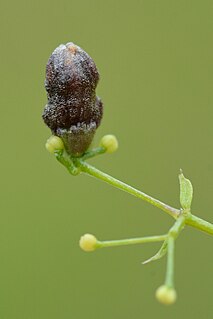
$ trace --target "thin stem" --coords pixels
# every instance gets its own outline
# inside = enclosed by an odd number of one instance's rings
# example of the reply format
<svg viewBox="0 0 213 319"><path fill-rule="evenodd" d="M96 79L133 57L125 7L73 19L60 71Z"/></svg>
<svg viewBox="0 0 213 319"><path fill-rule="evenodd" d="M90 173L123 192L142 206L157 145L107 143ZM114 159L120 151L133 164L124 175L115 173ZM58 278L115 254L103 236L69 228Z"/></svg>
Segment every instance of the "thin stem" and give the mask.
<svg viewBox="0 0 213 319"><path fill-rule="evenodd" d="M176 219L178 216L180 212L179 210L172 207L148 195L144 193L113 177L95 168L87 163L83 161L79 160L78 164L81 170L82 171L87 174L93 176L126 192L139 198L164 211Z"/></svg>
<svg viewBox="0 0 213 319"><path fill-rule="evenodd" d="M173 288L174 286L174 255L175 243L175 239L177 238L184 226L186 221L186 217L185 215L181 215L170 229L168 234L167 247L167 267L165 283L168 287Z"/></svg>
<svg viewBox="0 0 213 319"><path fill-rule="evenodd" d="M152 236L135 238L118 240L104 241L98 241L97 246L97 248L101 248L118 246L129 245L146 243L153 242L157 242L164 241L167 237L169 235L161 235L159 236Z"/></svg>
<svg viewBox="0 0 213 319"><path fill-rule="evenodd" d="M86 160L96 156L99 155L104 154L106 151L107 150L103 147L98 147L96 148L86 152L81 158L82 160Z"/></svg>
<svg viewBox="0 0 213 319"><path fill-rule="evenodd" d="M175 239L176 239L182 230L186 222L186 216L182 215L180 215L176 221L170 229L169 232L169 236L174 238Z"/></svg>
<svg viewBox="0 0 213 319"><path fill-rule="evenodd" d="M79 169L75 167L74 163L73 162L70 158L66 152L60 151L56 151L58 152L55 152L56 159L63 165L66 167L70 174L75 175L77 175L79 173Z"/></svg>
<svg viewBox="0 0 213 319"><path fill-rule="evenodd" d="M211 235L213 235L213 224L202 219L194 215L190 214L187 218L186 220L186 224L196 228L207 233Z"/></svg>
<svg viewBox="0 0 213 319"><path fill-rule="evenodd" d="M137 197L164 211L176 219L179 219L179 216L181 216L181 211L166 204L152 197L113 177L97 169L84 161L86 159L88 159L97 155L105 153L105 149L103 147L99 147L91 151L87 152L80 158L72 158L64 151L59 151L55 152L56 159L67 168L70 174L74 175L78 175L81 171L89 175L97 178L132 195ZM185 217L184 224L191 226L207 233L213 236L213 224L202 219L189 213Z"/></svg>
<svg viewBox="0 0 213 319"><path fill-rule="evenodd" d="M175 239L173 237L169 237L168 242L167 259L167 270L166 274L165 285L171 288L175 287L174 286L174 257Z"/></svg>

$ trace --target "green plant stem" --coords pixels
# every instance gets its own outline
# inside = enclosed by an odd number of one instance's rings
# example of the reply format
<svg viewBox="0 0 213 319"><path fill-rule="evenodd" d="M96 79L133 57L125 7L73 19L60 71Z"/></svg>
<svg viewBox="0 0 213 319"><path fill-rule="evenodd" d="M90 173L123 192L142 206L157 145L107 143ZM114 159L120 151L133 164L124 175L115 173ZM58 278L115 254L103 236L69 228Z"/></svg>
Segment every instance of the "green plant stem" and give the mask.
<svg viewBox="0 0 213 319"><path fill-rule="evenodd" d="M56 159L63 165L66 167L70 174L74 175L78 175L76 174L80 173L78 168L75 166L73 162L70 158L66 152L60 151L56 151L55 154Z"/></svg>
<svg viewBox="0 0 213 319"><path fill-rule="evenodd" d="M173 288L174 286L174 256L175 244L175 240L178 236L185 225L186 217L187 216L181 215L170 229L168 234L167 245L167 267L165 283L168 287Z"/></svg>
<svg viewBox="0 0 213 319"><path fill-rule="evenodd" d="M173 237L175 240L177 237L180 233L184 227L184 224L185 226L187 216L186 216L182 214L183 215L180 215L172 227L170 228L169 233L169 237Z"/></svg>
<svg viewBox="0 0 213 319"><path fill-rule="evenodd" d="M166 204L150 196L115 178L97 169L84 161L84 160L92 157L97 155L105 153L105 148L99 147L95 149L84 154L84 156L80 158L72 158L65 152L59 151L55 152L56 159L67 168L70 174L74 175L78 175L81 171L89 175L97 178L111 185L124 191L145 201L156 207L157 207L176 219L182 214L181 211ZM213 236L213 224L202 219L190 213L186 216L185 224L191 226L207 233Z"/></svg>
<svg viewBox="0 0 213 319"><path fill-rule="evenodd" d="M167 258L167 269L166 274L165 285L169 287L169 288L173 288L174 286L174 255L175 241L173 237L169 237L168 241Z"/></svg>
<svg viewBox="0 0 213 319"><path fill-rule="evenodd" d="M138 244L153 242L158 242L163 241L169 236L167 235L160 235L158 236L152 236L135 238L127 239L103 241L98 241L97 246L97 248L101 248L110 247L127 245Z"/></svg>
<svg viewBox="0 0 213 319"><path fill-rule="evenodd" d="M194 215L190 214L186 219L186 224L198 229L207 233L211 235L213 235L213 224L198 217Z"/></svg>
<svg viewBox="0 0 213 319"><path fill-rule="evenodd" d="M124 191L141 199L162 210L170 215L176 219L179 215L180 214L180 210L174 208L150 196L134 188L123 182L122 182L115 178L95 168L89 164L79 159L78 164L78 165L83 172L87 174L95 177Z"/></svg>
<svg viewBox="0 0 213 319"><path fill-rule="evenodd" d="M91 150L86 152L81 158L82 160L86 160L96 156L99 155L104 154L106 151L107 150L103 147L98 147L96 148L95 148Z"/></svg>

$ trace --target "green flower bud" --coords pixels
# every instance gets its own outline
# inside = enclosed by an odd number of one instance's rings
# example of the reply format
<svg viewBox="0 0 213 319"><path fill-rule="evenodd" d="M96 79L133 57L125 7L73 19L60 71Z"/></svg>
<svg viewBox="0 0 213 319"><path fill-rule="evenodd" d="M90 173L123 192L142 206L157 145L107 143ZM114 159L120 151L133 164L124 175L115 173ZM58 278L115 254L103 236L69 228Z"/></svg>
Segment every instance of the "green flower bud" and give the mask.
<svg viewBox="0 0 213 319"><path fill-rule="evenodd" d="M50 57L46 67L46 74L45 87L47 92L48 102L45 108L42 116L45 123L51 130L53 134L62 138L67 153L73 156L80 156L87 150L92 141L96 130L100 124L103 111L103 106L100 98L96 96L96 87L99 80L99 74L95 64L91 57L83 50L78 46L72 43L67 43L56 48Z"/></svg>
<svg viewBox="0 0 213 319"><path fill-rule="evenodd" d="M104 148L105 148L105 149L107 153L111 153L115 152L118 148L118 143L117 138L113 135L107 135L103 136L100 142L100 146Z"/></svg>
<svg viewBox="0 0 213 319"><path fill-rule="evenodd" d="M79 244L81 249L87 252L89 252L94 251L97 247L97 240L95 236L91 234L87 234L83 235L80 239Z"/></svg>
<svg viewBox="0 0 213 319"><path fill-rule="evenodd" d="M64 145L62 140L60 140L62 139L56 136L51 136L47 141L45 145L46 148L48 152L52 153L52 154L56 151L62 150L64 149Z"/></svg>
<svg viewBox="0 0 213 319"><path fill-rule="evenodd" d="M186 179L181 170L180 176L179 174L180 190L180 203L183 209L188 211L190 210L193 197L193 188L191 183L190 180Z"/></svg>
<svg viewBox="0 0 213 319"><path fill-rule="evenodd" d="M177 298L177 296L176 292L174 288L171 288L165 285L161 285L156 291L156 297L159 302L163 304L168 305L174 304Z"/></svg>

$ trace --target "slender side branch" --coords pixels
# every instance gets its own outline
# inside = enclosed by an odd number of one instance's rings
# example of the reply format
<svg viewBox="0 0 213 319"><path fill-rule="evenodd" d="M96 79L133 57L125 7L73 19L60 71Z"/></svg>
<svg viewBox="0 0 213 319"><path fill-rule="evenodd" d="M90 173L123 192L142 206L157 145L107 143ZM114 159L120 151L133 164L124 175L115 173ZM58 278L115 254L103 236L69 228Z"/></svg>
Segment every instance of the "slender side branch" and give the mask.
<svg viewBox="0 0 213 319"><path fill-rule="evenodd" d="M129 245L146 243L153 242L160 242L165 240L168 236L169 235L161 235L157 236L152 236L135 238L127 239L115 240L101 241L97 241L96 247L99 248L111 247L118 246Z"/></svg>
<svg viewBox="0 0 213 319"><path fill-rule="evenodd" d="M124 191L141 199L162 210L170 215L176 219L179 215L180 214L180 210L174 208L150 196L130 186L125 183L120 181L109 175L95 168L89 164L83 161L79 160L78 164L81 170L82 171L87 174L95 177Z"/></svg>
<svg viewBox="0 0 213 319"><path fill-rule="evenodd" d="M174 286L174 257L175 239L173 237L169 237L168 242L167 260L167 270L166 274L165 285L170 288L173 288Z"/></svg>
<svg viewBox="0 0 213 319"><path fill-rule="evenodd" d="M167 251L167 269L166 274L165 285L169 288L174 288L174 256L175 244L175 240L178 236L183 228L184 228L186 217L187 216L181 215L170 229L168 235L167 246L168 244Z"/></svg>
<svg viewBox="0 0 213 319"><path fill-rule="evenodd" d="M96 156L99 155L104 154L106 152L105 148L101 147L98 147L96 148L86 152L81 158L82 160L86 160Z"/></svg>
<svg viewBox="0 0 213 319"><path fill-rule="evenodd" d="M186 220L186 224L200 230L205 232L211 235L213 235L213 224L198 217L194 215L190 214L187 218Z"/></svg>

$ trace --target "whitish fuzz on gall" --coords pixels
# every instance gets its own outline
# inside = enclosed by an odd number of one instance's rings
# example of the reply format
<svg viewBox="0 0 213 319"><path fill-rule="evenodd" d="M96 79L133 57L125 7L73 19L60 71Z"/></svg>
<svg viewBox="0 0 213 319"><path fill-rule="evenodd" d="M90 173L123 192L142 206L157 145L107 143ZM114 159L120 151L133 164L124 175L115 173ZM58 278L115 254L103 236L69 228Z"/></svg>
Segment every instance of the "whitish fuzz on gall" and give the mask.
<svg viewBox="0 0 213 319"><path fill-rule="evenodd" d="M47 93L48 102L44 109L42 117L45 123L51 130L54 135L62 138L67 153L73 156L81 156L88 148L92 141L96 130L100 124L103 112L103 105L99 97L97 97L95 92L99 79L99 74L96 65L90 56L78 46L70 42L65 45L61 45L54 50L48 61L46 68L46 75L45 86Z"/></svg>

